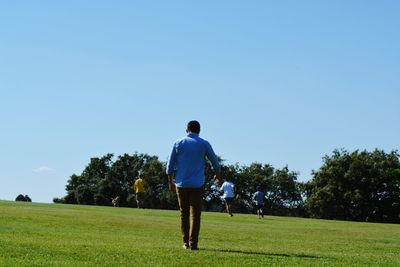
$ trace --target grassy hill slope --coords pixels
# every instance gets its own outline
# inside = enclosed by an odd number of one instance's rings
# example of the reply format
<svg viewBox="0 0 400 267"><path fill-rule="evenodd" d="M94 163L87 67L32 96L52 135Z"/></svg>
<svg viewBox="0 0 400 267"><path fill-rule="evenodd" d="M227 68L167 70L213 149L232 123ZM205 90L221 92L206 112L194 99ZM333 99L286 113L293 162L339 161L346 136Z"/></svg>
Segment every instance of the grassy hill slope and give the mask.
<svg viewBox="0 0 400 267"><path fill-rule="evenodd" d="M178 211L154 210L142 210L123 208L27 203L0 201L0 266L189 266L255 266L276 265L287 266L316 265L335 266L356 265L383 266L400 266L400 225L364 223L267 216L262 221L254 215L236 215L232 217L219 213L203 213L199 245L200 251L188 251L182 249L179 228L179 215Z"/></svg>

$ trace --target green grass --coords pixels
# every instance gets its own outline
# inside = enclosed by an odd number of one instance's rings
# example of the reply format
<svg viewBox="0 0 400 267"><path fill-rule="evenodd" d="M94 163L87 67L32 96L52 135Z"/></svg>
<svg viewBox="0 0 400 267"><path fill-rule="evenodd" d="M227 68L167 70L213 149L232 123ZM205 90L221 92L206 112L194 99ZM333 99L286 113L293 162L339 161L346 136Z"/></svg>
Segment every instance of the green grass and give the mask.
<svg viewBox="0 0 400 267"><path fill-rule="evenodd" d="M268 216L261 221L254 215L244 215L236 214L233 218L221 213L203 213L199 247L199 251L182 250L179 228L179 215L178 211L154 210L53 204L23 203L0 201L0 266L190 266L309 266L400 266L400 225L363 223Z"/></svg>

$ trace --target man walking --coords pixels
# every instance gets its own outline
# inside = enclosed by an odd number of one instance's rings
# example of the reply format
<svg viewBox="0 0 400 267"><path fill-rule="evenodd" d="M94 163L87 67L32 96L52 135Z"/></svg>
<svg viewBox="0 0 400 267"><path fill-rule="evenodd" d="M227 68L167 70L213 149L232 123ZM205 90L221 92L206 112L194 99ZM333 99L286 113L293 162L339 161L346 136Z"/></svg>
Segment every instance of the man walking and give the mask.
<svg viewBox="0 0 400 267"><path fill-rule="evenodd" d="M257 190L253 195L253 197L252 198L256 205L257 213L259 219L264 218L263 209L265 199L265 195L262 191L261 193L261 187L259 186L257 186L256 190Z"/></svg>
<svg viewBox="0 0 400 267"><path fill-rule="evenodd" d="M145 191L144 186L144 182L140 175L139 175L134 184L134 189L136 196L137 208L144 208L143 202L144 204Z"/></svg>
<svg viewBox="0 0 400 267"><path fill-rule="evenodd" d="M200 222L202 203L204 192L205 177L204 170L205 172L206 157L211 163L215 174L214 178L218 183L220 180L220 166L217 158L209 142L199 137L200 129L200 125L198 121L190 121L187 125L187 135L174 143L172 150L167 163L167 171L170 191L176 191L180 208L181 224L181 230L183 241L183 246L185 249L198 250L198 239L200 227ZM190 224L190 216L192 220Z"/></svg>

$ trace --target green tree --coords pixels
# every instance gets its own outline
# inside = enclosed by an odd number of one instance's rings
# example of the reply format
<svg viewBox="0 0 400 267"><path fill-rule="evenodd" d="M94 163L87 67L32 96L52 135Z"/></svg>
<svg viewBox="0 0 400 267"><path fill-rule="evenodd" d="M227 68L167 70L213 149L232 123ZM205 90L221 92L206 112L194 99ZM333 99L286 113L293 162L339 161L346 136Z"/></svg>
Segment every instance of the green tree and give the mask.
<svg viewBox="0 0 400 267"><path fill-rule="evenodd" d="M165 164L159 161L157 156L151 156L147 155L144 159L144 163L141 171L141 175L145 182L146 196L145 202L145 206L152 208L159 208L163 205L171 206L172 203L164 203L169 200L167 182L167 177L165 168ZM167 195L164 194L167 192Z"/></svg>
<svg viewBox="0 0 400 267"><path fill-rule="evenodd" d="M383 222L400 222L400 166L399 155L396 150L388 154L381 150L376 149L372 152L362 151L357 150L351 153L344 150L334 150L332 156L325 156L323 166L317 171L313 172L313 179L305 185L305 192L307 197L306 208L310 216L319 218L349 220Z"/></svg>
<svg viewBox="0 0 400 267"><path fill-rule="evenodd" d="M165 164L159 161L158 157L135 153L134 155L124 154L113 161L113 154L108 154L100 158L92 158L83 171L81 175L72 175L68 181L66 187L67 195L62 198L54 198L54 202L58 203L107 205L111 205L111 198L120 197L120 206L135 206L133 187L134 180L140 174L144 180L146 185L146 199L145 203L148 208L160 208L161 206L172 208L177 206L176 198L171 195L165 186L167 178L165 172Z"/></svg>
<svg viewBox="0 0 400 267"><path fill-rule="evenodd" d="M270 178L270 183L269 187L267 191L267 197L268 199L266 207L268 211L268 208L272 214L279 215L289 215L298 216L303 215L303 206L304 206L299 183L297 181L297 177L298 173L289 171L287 166L283 168L275 170L273 175Z"/></svg>
<svg viewBox="0 0 400 267"><path fill-rule="evenodd" d="M167 184L167 176L165 172L165 162L160 162L157 156L136 153L132 155L124 154L113 161L113 154L108 154L100 158L92 158L80 175L72 174L66 185L67 196L60 198L53 198L54 203L86 204L93 205L111 205L112 198L119 197L120 206L136 206L133 188L134 179L140 174L145 183L146 194L145 207L150 208L157 208L178 209L177 194L169 192ZM235 212L248 213L253 211L252 195L255 191L257 186L261 186L269 197L269 214L294 215L299 207L299 189L296 180L297 174L289 171L287 167L281 170L275 170L272 166L267 164L253 163L249 166L230 165L226 164L220 159L222 171L222 178L231 178L236 187ZM214 184L213 179L214 174L210 164L206 164L205 174L206 178L204 209L212 211L222 211L224 206L219 189L220 185Z"/></svg>
<svg viewBox="0 0 400 267"><path fill-rule="evenodd" d="M107 179L109 171L113 162L112 161L113 154L108 154L100 158L91 158L90 162L85 168L81 175L72 175L68 181L66 186L67 196L63 199L65 199L66 203L91 204L104 204L104 197L100 195L100 187L105 179Z"/></svg>
<svg viewBox="0 0 400 267"><path fill-rule="evenodd" d="M20 201L25 202L26 200L24 195L20 194L16 197L15 201Z"/></svg>
<svg viewBox="0 0 400 267"><path fill-rule="evenodd" d="M250 166L228 165L221 164L222 172L222 179L230 177L235 185L236 192L233 206L235 212L244 213L250 213L255 211L252 199L253 194L256 190L257 186L260 186L268 198L266 202L266 209L267 213L275 215L286 215L297 216L304 215L303 201L301 195L300 184L296 181L298 173L289 171L288 166L281 170L275 169L270 164L252 163ZM206 187L206 210L220 211L224 209L224 205L220 197L219 186L214 185L209 178ZM211 171L208 167L206 170L206 176L211 176Z"/></svg>
<svg viewBox="0 0 400 267"><path fill-rule="evenodd" d="M132 155L126 154L119 156L117 160L113 163L107 176L105 181L102 182L103 184L101 188L99 188L99 194L101 194L109 205L111 204L111 198L118 196L120 197L120 206L134 206L133 187L134 179L136 178L143 167L148 156L149 155L136 153Z"/></svg>
<svg viewBox="0 0 400 267"><path fill-rule="evenodd" d="M252 196L258 185L262 188L265 193L271 190L272 183L271 178L274 172L274 168L269 164L253 163L248 166L243 166L239 168L236 168L237 172L235 181L236 193L235 204L238 211L245 213L252 212L254 209L254 205L252 201Z"/></svg>

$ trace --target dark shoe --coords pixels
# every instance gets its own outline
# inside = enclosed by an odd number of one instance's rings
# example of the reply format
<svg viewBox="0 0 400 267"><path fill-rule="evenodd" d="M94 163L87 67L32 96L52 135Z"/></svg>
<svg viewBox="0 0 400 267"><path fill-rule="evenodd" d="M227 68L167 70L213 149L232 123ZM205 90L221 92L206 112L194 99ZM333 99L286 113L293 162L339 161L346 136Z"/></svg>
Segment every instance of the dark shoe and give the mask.
<svg viewBox="0 0 400 267"><path fill-rule="evenodd" d="M184 248L182 249L189 249L190 248L189 245L185 244L184 243L182 247Z"/></svg>
<svg viewBox="0 0 400 267"><path fill-rule="evenodd" d="M197 246L193 246L189 248L192 250L199 250Z"/></svg>
<svg viewBox="0 0 400 267"><path fill-rule="evenodd" d="M228 215L231 217L234 215L232 214Z"/></svg>

